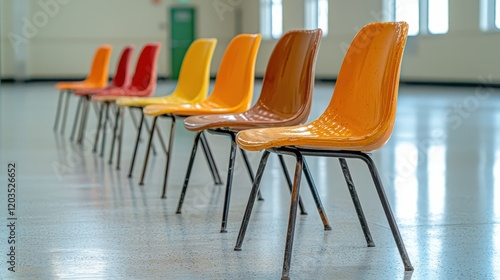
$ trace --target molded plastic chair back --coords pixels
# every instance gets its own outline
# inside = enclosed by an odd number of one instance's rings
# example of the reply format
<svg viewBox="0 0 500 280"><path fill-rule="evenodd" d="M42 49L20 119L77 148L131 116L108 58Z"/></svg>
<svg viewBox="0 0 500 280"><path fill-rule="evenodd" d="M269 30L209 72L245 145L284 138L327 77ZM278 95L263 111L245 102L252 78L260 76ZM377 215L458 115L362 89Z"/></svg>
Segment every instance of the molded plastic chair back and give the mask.
<svg viewBox="0 0 500 280"><path fill-rule="evenodd" d="M157 78L157 63L161 45L158 43L151 43L144 46L139 56L136 66L131 85L130 85L129 89L137 92L141 92L140 96L149 96L153 94L155 90L156 86ZM133 95L139 96L138 93Z"/></svg>
<svg viewBox="0 0 500 280"><path fill-rule="evenodd" d="M112 81L112 87L126 87L130 85L131 79L131 75L130 71L131 65L131 58L136 46L131 45L127 45L123 50L120 57L114 77Z"/></svg>
<svg viewBox="0 0 500 280"><path fill-rule="evenodd" d="M326 110L317 120L305 125L290 127L246 130L239 133L237 139L238 144L243 148L249 150L260 150L274 147L291 146L298 146L342 150L369 151L377 149L384 145L390 137L394 125L399 84L400 68L408 31L408 24L404 22L380 22L367 25L357 33L346 54L339 73L333 96Z"/></svg>
<svg viewBox="0 0 500 280"><path fill-rule="evenodd" d="M311 109L314 83L314 76L316 59L321 39L322 30L307 30L290 31L283 35L277 43L269 59L259 99L254 106L247 111L238 114L208 115L192 116L186 119L184 123L187 130L196 131L218 128L228 128L234 131L243 129L265 127L295 125L306 122Z"/></svg>
<svg viewBox="0 0 500 280"><path fill-rule="evenodd" d="M261 34L241 34L233 38L226 49L220 64L213 90L206 102L213 103L223 104L227 107L236 109L232 112L241 112L247 110L251 103L253 95L255 62L261 39Z"/></svg>
<svg viewBox="0 0 500 280"><path fill-rule="evenodd" d="M261 114L265 116L274 115L275 121L287 122L281 125L294 125L304 123L307 119L311 109L314 84L314 80L315 66L317 54L322 36L322 31L319 29L310 31L301 30L288 32L282 36L276 45L270 57L263 81L261 93L257 102L249 111L249 113L256 114Z"/></svg>
<svg viewBox="0 0 500 280"><path fill-rule="evenodd" d="M210 81L210 68L211 62L217 41L217 39L196 39L191 45L185 55L182 64L176 89L173 94L173 96L181 98L190 103L200 102L207 97Z"/></svg>
<svg viewBox="0 0 500 280"><path fill-rule="evenodd" d="M392 132L395 120L400 73L400 67L407 37L408 27L407 23L375 23L365 26L354 38L346 54L340 70L332 99L328 107L318 121L327 123L331 120L336 120L346 124L352 131L353 136L365 138L364 144L369 150L378 149L388 141Z"/></svg>
<svg viewBox="0 0 500 280"><path fill-rule="evenodd" d="M85 82L90 84L96 88L101 88L107 85L109 75L108 77L109 69L109 63L111 55L112 50L112 46L108 45L103 45L98 48L95 54L89 74L85 81Z"/></svg>

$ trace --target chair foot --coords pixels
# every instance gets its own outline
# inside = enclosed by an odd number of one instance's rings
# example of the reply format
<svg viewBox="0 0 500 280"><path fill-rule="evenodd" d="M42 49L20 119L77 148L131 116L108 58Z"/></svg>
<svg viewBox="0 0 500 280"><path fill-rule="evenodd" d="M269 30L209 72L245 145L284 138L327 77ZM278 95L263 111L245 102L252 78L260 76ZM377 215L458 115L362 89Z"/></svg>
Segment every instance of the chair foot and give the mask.
<svg viewBox="0 0 500 280"><path fill-rule="evenodd" d="M327 231L331 231L332 229L333 228L329 225L325 225L327 226L324 226L324 230Z"/></svg>
<svg viewBox="0 0 500 280"><path fill-rule="evenodd" d="M260 187L260 182L264 172L265 168L270 152L266 150L263 152L252 188L243 218L240 228L235 247L235 251L240 251L248 225L253 207L255 201Z"/></svg>
<svg viewBox="0 0 500 280"><path fill-rule="evenodd" d="M303 161L304 166L303 170L306 180L308 183L309 187L317 208L319 214L325 228L325 230L331 230L330 224L325 210L322 203L311 173L310 171L305 157L304 156Z"/></svg>
<svg viewBox="0 0 500 280"><path fill-rule="evenodd" d="M414 267L410 265L411 266L405 266L405 271L414 271Z"/></svg>

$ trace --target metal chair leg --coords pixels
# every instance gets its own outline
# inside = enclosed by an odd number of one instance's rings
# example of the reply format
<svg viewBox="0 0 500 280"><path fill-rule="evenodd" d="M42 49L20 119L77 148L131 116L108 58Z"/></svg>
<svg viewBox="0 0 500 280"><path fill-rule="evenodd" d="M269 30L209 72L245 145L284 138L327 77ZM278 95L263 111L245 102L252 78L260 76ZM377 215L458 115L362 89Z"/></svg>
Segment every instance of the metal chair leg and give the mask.
<svg viewBox="0 0 500 280"><path fill-rule="evenodd" d="M176 119L173 115L171 118L171 124L170 133L169 137L168 150L166 150L166 168L164 176L163 186L161 198L166 198L166 192L168 176L169 172L169 168L172 156L173 146L173 142L175 131L175 123ZM160 134L160 131L158 131L158 134Z"/></svg>
<svg viewBox="0 0 500 280"><path fill-rule="evenodd" d="M144 185L144 180L147 168L150 150L152 146L152 144L155 128L158 117L154 117L152 125L150 131L150 136L147 148L143 165L143 168L140 180L139 185Z"/></svg>
<svg viewBox="0 0 500 280"><path fill-rule="evenodd" d="M304 164L303 170L304 174L309 186L314 200L318 210L318 212L322 220L324 226L324 230L330 230L332 229L330 225L325 211L318 193L314 182L307 163L305 156L303 159L303 166Z"/></svg>
<svg viewBox="0 0 500 280"><path fill-rule="evenodd" d="M294 183L292 193L290 208L288 227L287 234L287 238L285 248L283 267L281 279L289 279L290 267L291 262L293 245L295 225L297 213L297 208L299 200L299 194L301 177L303 170L303 157L299 151L296 151L295 154L297 161L296 165Z"/></svg>
<svg viewBox="0 0 500 280"><path fill-rule="evenodd" d="M263 152L252 188L246 208L240 229L236 244L234 250L237 251L241 251L242 245L251 215L252 210L259 191L261 181L267 162L270 152L266 150Z"/></svg>
<svg viewBox="0 0 500 280"><path fill-rule="evenodd" d="M84 96L86 97L83 97L83 103L81 120L80 125L80 129L78 134L77 143L78 144L82 144L86 128L88 116L89 107L90 105L90 101L88 96Z"/></svg>
<svg viewBox="0 0 500 280"><path fill-rule="evenodd" d="M240 148L240 151L244 160L247 171L251 180L253 186L254 180L255 180L253 171L251 167L250 162L246 153L245 150L244 150ZM258 195L258 199L259 201L263 201L264 199L261 194L260 190L259 189Z"/></svg>
<svg viewBox="0 0 500 280"><path fill-rule="evenodd" d="M70 138L70 141L73 141L76 131L78 122L80 115L80 111L82 106L83 98L81 97L80 96L78 101L77 108L74 119L72 130Z"/></svg>
<svg viewBox="0 0 500 280"><path fill-rule="evenodd" d="M382 205L396 243L402 260L404 264L405 271L413 271L414 269L412 265L408 255L403 241L401 236L395 219L386 196L382 183L375 165L371 157L365 154L361 154L361 158L368 166L378 194L380 200Z"/></svg>
<svg viewBox="0 0 500 280"><path fill-rule="evenodd" d="M109 102L104 102L103 106L105 106L105 118L102 131L103 132L101 146L101 150L100 157L102 157L104 156L105 146L106 130L107 124L108 126L109 114Z"/></svg>
<svg viewBox="0 0 500 280"><path fill-rule="evenodd" d="M124 108L121 108L119 109L120 113L120 127L118 139L118 144L117 161L116 170L120 170L121 157L122 147L123 136L124 122Z"/></svg>
<svg viewBox="0 0 500 280"><path fill-rule="evenodd" d="M231 134L231 147L229 159L227 178L226 184L226 188L224 206L222 220L221 229L221 233L227 233L227 224L231 192L232 188L232 184L236 154L238 148L234 134Z"/></svg>
<svg viewBox="0 0 500 280"><path fill-rule="evenodd" d="M99 139L100 132L102 127L102 122L104 111L104 104L101 104L101 106L98 121L97 125L97 129L95 137L94 145L93 149L93 153L96 153L97 151L97 147Z"/></svg>
<svg viewBox="0 0 500 280"><path fill-rule="evenodd" d="M223 183L220 177L220 175L216 164L212 153L208 142L204 133L205 132L201 132L201 134L200 138L202 147L207 161L214 181L214 184L219 185Z"/></svg>
<svg viewBox="0 0 500 280"><path fill-rule="evenodd" d="M366 240L368 247L375 247L375 244L370 232L369 227L367 222L358 196L346 161L344 158L339 158L339 161L350 193L354 206Z"/></svg>
<svg viewBox="0 0 500 280"><path fill-rule="evenodd" d="M149 124L146 118L144 121L144 126L145 124L146 131L151 131ZM151 148L154 156L156 156L157 155L156 148L154 144L155 143L150 144L152 145Z"/></svg>
<svg viewBox="0 0 500 280"><path fill-rule="evenodd" d="M138 125L137 122L135 114L134 116L132 109L135 107L128 107L130 116L131 116L132 121L135 128L138 129ZM142 110L141 110L141 114L142 114ZM139 108L141 109L142 109L143 108Z"/></svg>
<svg viewBox="0 0 500 280"><path fill-rule="evenodd" d="M71 96L71 92L67 91L64 111L63 115L61 131L60 134L63 135L64 135L66 123L67 115L68 114L69 100Z"/></svg>
<svg viewBox="0 0 500 280"><path fill-rule="evenodd" d="M135 145L131 162L130 166L129 171L128 177L131 178L133 173L134 166L139 143L140 142L141 134L142 129L145 117L145 116L141 111L141 116L139 125L137 133L136 141Z"/></svg>
<svg viewBox="0 0 500 280"><path fill-rule="evenodd" d="M115 144L118 138L117 139L119 124L121 108L119 107L117 107L115 116L115 120L113 132L111 148L110 155L108 162L109 166L110 164L111 166L114 153Z"/></svg>
<svg viewBox="0 0 500 280"><path fill-rule="evenodd" d="M194 140L191 154L190 159L186 173L186 174L183 187L178 204L177 210L176 213L181 215L181 211L188 185L193 165L197 150L199 140L202 133L203 132L198 132L195 137Z"/></svg>
<svg viewBox="0 0 500 280"><path fill-rule="evenodd" d="M286 164L284 160L283 155L279 154L278 155L279 159L289 188L291 193L292 191L292 182L286 166ZM302 202L300 195L299 196L299 203L301 214L302 215L306 215L308 214Z"/></svg>
<svg viewBox="0 0 500 280"><path fill-rule="evenodd" d="M60 113L62 104L62 100L64 96L64 90L61 90L59 93L57 109L56 110L56 115L53 129L55 133L56 131L57 133L57 128L59 123Z"/></svg>

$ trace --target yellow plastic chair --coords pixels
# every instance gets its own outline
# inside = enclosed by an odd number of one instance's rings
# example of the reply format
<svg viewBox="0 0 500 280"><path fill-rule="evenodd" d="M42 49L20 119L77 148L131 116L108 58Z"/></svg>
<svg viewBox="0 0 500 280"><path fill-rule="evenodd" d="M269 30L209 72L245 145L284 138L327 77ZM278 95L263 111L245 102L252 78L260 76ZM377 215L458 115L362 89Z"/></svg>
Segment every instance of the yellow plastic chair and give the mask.
<svg viewBox="0 0 500 280"><path fill-rule="evenodd" d="M282 279L289 279L293 240L303 162L303 156L322 156L339 158L346 181L350 190L355 192L354 186L345 158L355 158L363 160L369 167L374 183L406 270L411 271L413 269L374 163L367 152L381 148L388 140L391 134L395 120L400 71L400 67L408 32L408 24L404 22L395 23L374 23L366 25L356 36L348 49L338 76L331 102L323 114L316 120L308 124L288 127L244 130L237 134L237 143L241 148L252 151L265 150L262 157L243 220L235 249L240 250L266 163L270 152L295 156L297 160L286 242L282 275ZM368 229L363 228L369 246L375 246ZM364 215L360 207L355 207L359 218L364 220Z"/></svg>
<svg viewBox="0 0 500 280"><path fill-rule="evenodd" d="M132 177L134 165L140 139L143 124L145 120L142 110L144 106L156 104L186 104L199 102L205 99L207 96L210 83L210 67L215 47L218 39L210 38L204 39L196 39L190 46L184 57L180 71L179 78L175 90L169 95L158 97L124 97L116 100L116 104L123 107L128 107L132 109L140 109L141 117L138 129L135 146L129 171L128 178ZM164 142L160 132L158 133L161 143ZM155 129L157 123L154 123L152 129Z"/></svg>
<svg viewBox="0 0 500 280"><path fill-rule="evenodd" d="M206 99L200 102L192 104L180 104L152 105L144 107L144 114L148 116L153 116L155 123L158 116L167 115L184 117L194 115L201 115L227 113L237 113L245 111L249 108L253 96L255 63L261 39L261 34L242 34L236 36L228 45L221 61L217 77L211 95ZM168 145L167 159L165 175L163 185L162 198L165 198L167 180L173 142L175 118L174 117L170 131L170 137ZM213 178L216 184L221 184L221 182L215 162L210 154L207 157ZM209 150L207 141L203 133L195 135L195 146L201 138L201 143L204 148ZM149 152L150 144L146 156L146 163ZM145 173L146 165L144 166L143 174Z"/></svg>
<svg viewBox="0 0 500 280"><path fill-rule="evenodd" d="M56 132L59 122L61 108L64 97L65 91L67 94L65 103L64 114L61 126L61 134L64 134L69 104L69 99L71 96L72 91L86 89L96 89L103 88L107 85L108 79L109 63L112 50L112 46L108 45L102 45L96 50L89 74L85 80L73 82L59 82L54 86L60 91L56 113L56 116L53 130Z"/></svg>

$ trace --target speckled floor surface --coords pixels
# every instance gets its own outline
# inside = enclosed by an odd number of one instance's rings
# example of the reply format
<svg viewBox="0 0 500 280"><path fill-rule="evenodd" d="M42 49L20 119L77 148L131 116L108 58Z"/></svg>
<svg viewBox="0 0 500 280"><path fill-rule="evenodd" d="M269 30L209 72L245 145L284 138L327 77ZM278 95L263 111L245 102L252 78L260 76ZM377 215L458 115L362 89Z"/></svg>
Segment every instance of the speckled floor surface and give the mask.
<svg viewBox="0 0 500 280"><path fill-rule="evenodd" d="M250 189L250 182L238 154L227 234L219 233L225 186L214 186L204 159L198 155L182 215L175 213L193 136L178 125L166 200L160 199L165 159L161 153L152 158L144 187L138 185L146 137L140 150L134 178L127 178L135 132L130 117L126 114L125 136L121 171L117 171L103 159L91 152L92 140L90 136L79 146L68 140L77 100L72 100L65 136L52 131L57 99L52 83L22 85L2 84L0 90L0 223L7 225L7 164L16 162L16 186L15 273L8 271L9 227L0 226L0 279L280 279L290 197L276 157L272 155L262 182L263 202L257 202L241 253L233 250ZM375 248L367 248L337 160L333 159L307 158L334 230L325 233L307 187L300 190L309 215L298 217L291 272L292 279L500 279L500 92L494 89L469 87L438 87L401 85L398 115L393 137L383 149L373 154L415 270L412 274L405 272L367 169L361 162L348 160L376 244ZM227 137L208 135L216 160L225 181L229 147ZM312 119L320 114L331 97L333 83L318 83L316 87ZM159 96L172 89L174 84L162 82L157 91ZM96 122L95 115L91 112L87 135L92 135ZM256 170L260 155L254 152L250 157ZM289 157L287 163L291 172L294 162ZM169 122L159 121L164 132Z"/></svg>

